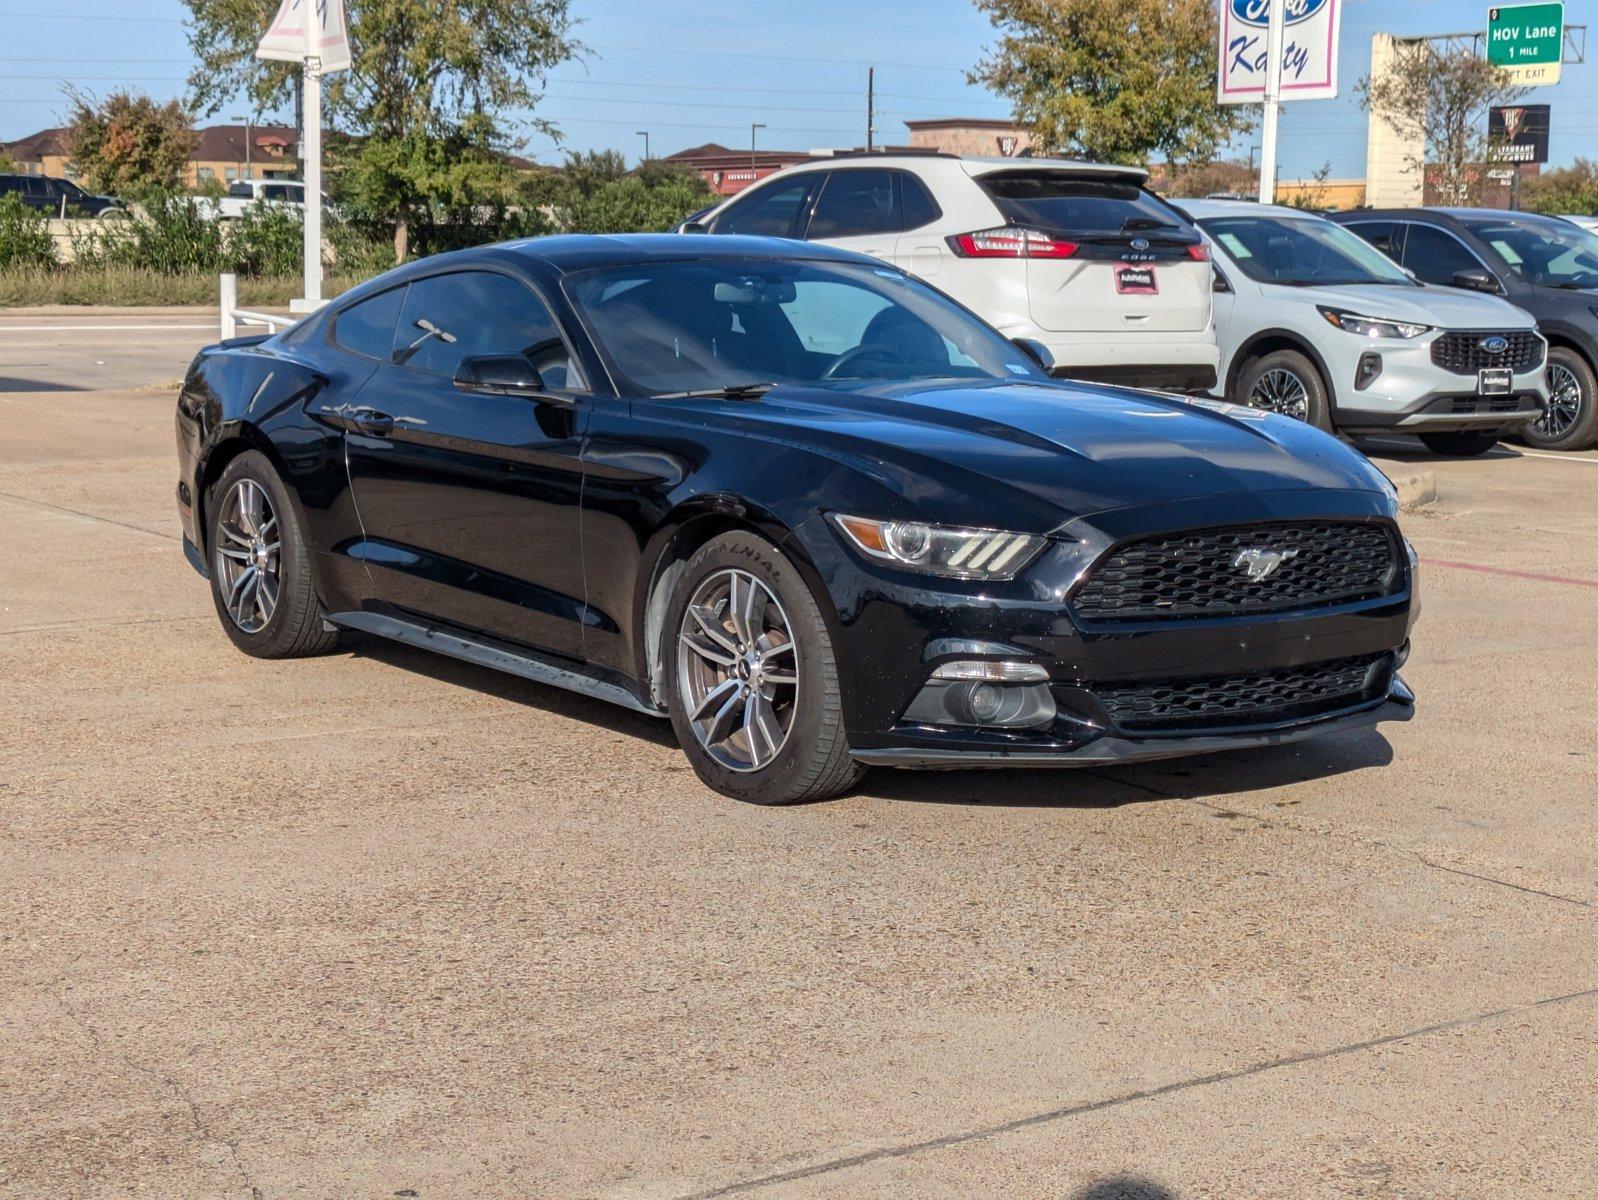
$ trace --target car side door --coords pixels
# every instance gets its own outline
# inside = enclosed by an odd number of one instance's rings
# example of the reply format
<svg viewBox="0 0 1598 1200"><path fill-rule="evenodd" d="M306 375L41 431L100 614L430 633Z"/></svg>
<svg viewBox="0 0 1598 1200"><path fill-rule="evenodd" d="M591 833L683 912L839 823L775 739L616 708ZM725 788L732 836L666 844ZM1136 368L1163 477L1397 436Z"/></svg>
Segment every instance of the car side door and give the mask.
<svg viewBox="0 0 1598 1200"><path fill-rule="evenodd" d="M803 234L805 239L887 260L894 260L900 233L904 230L901 189L894 170L877 168L854 168L829 171L811 207L808 223Z"/></svg>
<svg viewBox="0 0 1598 1200"><path fill-rule="evenodd" d="M1456 235L1440 227L1420 222L1404 222L1403 246L1401 264L1423 282L1438 286L1455 287L1455 275L1469 271L1486 271L1496 279L1479 256Z"/></svg>
<svg viewBox="0 0 1598 1200"><path fill-rule="evenodd" d="M579 507L583 474L580 453L591 398L565 333L529 280L497 270L474 267L411 280L401 303L388 359L379 366L342 412L351 485L364 535L355 556L366 562L377 604L518 644L575 657L581 653L584 603ZM460 378L462 364L486 356L518 359L537 374L539 384L527 394L501 394Z"/></svg>
<svg viewBox="0 0 1598 1200"><path fill-rule="evenodd" d="M800 237L804 228L817 186L822 182L825 172L803 172L758 186L726 207L715 218L711 228L713 233L781 237Z"/></svg>

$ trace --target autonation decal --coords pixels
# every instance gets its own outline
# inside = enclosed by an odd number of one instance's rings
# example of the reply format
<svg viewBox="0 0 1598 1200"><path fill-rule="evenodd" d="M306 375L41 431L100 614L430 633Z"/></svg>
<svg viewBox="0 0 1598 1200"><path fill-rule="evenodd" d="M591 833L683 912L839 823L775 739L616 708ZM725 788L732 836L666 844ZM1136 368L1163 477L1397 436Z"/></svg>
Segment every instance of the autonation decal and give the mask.
<svg viewBox="0 0 1598 1200"><path fill-rule="evenodd" d="M1285 5L1282 100L1287 101L1331 98L1336 96L1342 0L1273 0ZM1219 98L1221 103L1260 103L1263 99L1266 63L1267 27L1271 0L1230 0L1221 8Z"/></svg>

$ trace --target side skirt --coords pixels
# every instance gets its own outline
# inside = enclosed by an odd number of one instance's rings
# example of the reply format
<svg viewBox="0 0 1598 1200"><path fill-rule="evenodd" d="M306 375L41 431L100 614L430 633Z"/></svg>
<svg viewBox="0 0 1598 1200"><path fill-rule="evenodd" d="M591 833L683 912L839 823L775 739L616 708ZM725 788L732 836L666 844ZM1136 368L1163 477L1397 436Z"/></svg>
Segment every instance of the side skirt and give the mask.
<svg viewBox="0 0 1598 1200"><path fill-rule="evenodd" d="M326 620L337 626L373 634L545 684L565 689L652 716L663 717L667 714L644 701L626 687L590 676L549 658L526 651L514 651L452 631L448 632L436 628L382 614L360 611L328 613Z"/></svg>

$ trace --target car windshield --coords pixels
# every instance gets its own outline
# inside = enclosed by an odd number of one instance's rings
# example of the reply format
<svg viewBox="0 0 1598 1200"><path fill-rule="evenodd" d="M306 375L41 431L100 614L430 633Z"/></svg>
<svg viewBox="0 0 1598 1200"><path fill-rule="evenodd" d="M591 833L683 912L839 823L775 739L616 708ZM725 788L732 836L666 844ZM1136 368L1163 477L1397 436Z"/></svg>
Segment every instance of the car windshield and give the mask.
<svg viewBox="0 0 1598 1200"><path fill-rule="evenodd" d="M950 378L997 379L1043 379L1042 369L1013 343L929 287L889 268L838 262L730 258L630 265L579 273L565 280L566 293L586 320L612 370L636 390L654 396L789 383L820 384Z"/></svg>
<svg viewBox="0 0 1598 1200"><path fill-rule="evenodd" d="M1467 228L1496 252L1522 280L1532 285L1574 289L1598 289L1598 236L1565 221L1534 217L1512 218L1499 217L1491 219L1468 219L1464 222Z"/></svg>
<svg viewBox="0 0 1598 1200"><path fill-rule="evenodd" d="M1258 214L1199 218L1199 226L1249 278L1262 283L1298 286L1370 285L1417 286L1395 263L1358 236L1332 222L1313 216L1291 217Z"/></svg>

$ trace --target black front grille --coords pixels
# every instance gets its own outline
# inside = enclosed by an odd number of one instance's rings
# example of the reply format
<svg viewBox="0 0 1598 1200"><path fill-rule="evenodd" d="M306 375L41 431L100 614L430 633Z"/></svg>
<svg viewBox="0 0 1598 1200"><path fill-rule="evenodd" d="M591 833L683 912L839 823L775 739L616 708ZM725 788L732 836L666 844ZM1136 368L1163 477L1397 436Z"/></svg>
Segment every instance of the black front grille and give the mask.
<svg viewBox="0 0 1598 1200"><path fill-rule="evenodd" d="M1121 545L1093 567L1071 601L1074 614L1084 621L1097 622L1245 615L1324 606L1390 594L1400 585L1398 546L1387 526L1373 523L1309 522L1226 527L1144 538ZM1282 556L1275 568L1261 577L1260 573L1274 556Z"/></svg>
<svg viewBox="0 0 1598 1200"><path fill-rule="evenodd" d="M1381 698L1390 683L1391 655L1387 653L1252 674L1232 675L1095 689L1095 694L1117 726L1125 732L1153 732L1264 724L1316 716Z"/></svg>
<svg viewBox="0 0 1598 1200"><path fill-rule="evenodd" d="M1508 367L1517 374L1532 370L1542 362L1544 349L1542 339L1533 331L1523 330L1496 334L1489 332L1451 332L1442 334L1431 345L1432 362L1443 369L1456 374L1473 375L1484 369ZM1486 339L1501 336L1509 346L1499 353L1490 353L1481 345Z"/></svg>

